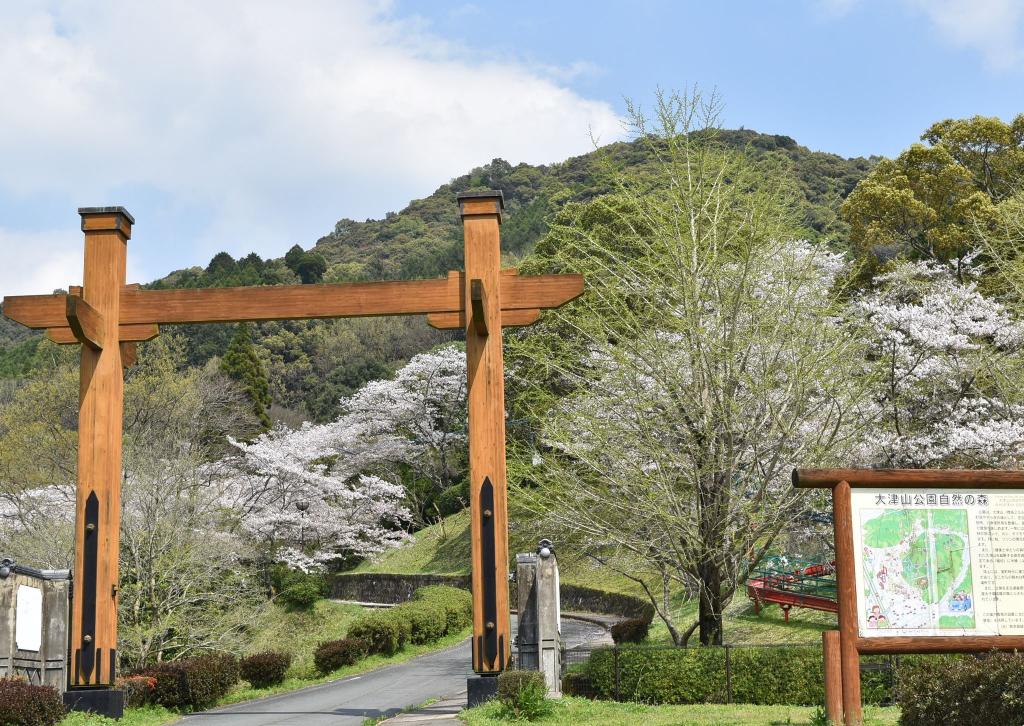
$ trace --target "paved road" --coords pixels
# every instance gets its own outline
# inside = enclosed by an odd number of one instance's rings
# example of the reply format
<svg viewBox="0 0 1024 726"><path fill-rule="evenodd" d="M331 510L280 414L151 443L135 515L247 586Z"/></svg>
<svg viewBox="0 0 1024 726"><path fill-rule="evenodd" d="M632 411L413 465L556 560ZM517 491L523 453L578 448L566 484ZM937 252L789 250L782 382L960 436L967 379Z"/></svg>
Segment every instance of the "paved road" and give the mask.
<svg viewBox="0 0 1024 726"><path fill-rule="evenodd" d="M394 714L432 698L464 697L467 676L471 675L469 640L451 648L419 657L405 663L286 694L191 715L175 723L181 726L271 726L278 725L301 726L360 726L364 719ZM571 647L600 638L606 631L600 626L577 620L565 618L562 625L566 647Z"/></svg>

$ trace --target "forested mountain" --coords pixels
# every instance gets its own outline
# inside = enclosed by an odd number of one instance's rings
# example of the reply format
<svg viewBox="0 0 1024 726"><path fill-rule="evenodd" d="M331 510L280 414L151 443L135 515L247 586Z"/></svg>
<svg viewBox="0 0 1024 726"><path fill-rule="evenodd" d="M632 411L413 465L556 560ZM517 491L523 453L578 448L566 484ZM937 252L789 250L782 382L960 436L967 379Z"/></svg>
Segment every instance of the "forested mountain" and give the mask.
<svg viewBox="0 0 1024 726"><path fill-rule="evenodd" d="M226 253L218 253L206 267L175 271L147 286L152 288L287 284L438 277L462 266L462 234L454 198L458 192L478 188L499 189L505 194L506 214L502 229L502 247L510 265L529 252L547 228L547 218L568 201L583 201L611 190L613 171L622 170L642 174L653 161L649 145L622 141L549 166L514 165L499 158L439 187L433 194L379 220L356 221L344 218L306 251L296 246L281 258L264 260L254 253L237 260ZM300 419L328 420L336 416L338 398L353 393L363 382L389 374L415 354L451 338L452 334L433 330L418 318L272 322L254 326L253 339L269 377L273 416L296 424ZM788 137L740 130L718 132L725 145L745 149L761 163L786 165L800 194L807 237L845 243L849 232L838 216L839 205L878 160L861 158L849 159L807 149ZM37 349L39 336L0 318L0 377L22 376ZM188 363L198 366L225 354L235 329L232 325L179 326L176 333L184 337Z"/></svg>

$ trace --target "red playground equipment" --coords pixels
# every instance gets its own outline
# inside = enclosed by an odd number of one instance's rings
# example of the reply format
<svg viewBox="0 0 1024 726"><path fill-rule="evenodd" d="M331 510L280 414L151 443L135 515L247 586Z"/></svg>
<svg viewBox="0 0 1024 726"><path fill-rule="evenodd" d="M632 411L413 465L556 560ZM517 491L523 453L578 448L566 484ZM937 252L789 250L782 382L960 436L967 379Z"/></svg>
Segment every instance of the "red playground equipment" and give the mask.
<svg viewBox="0 0 1024 726"><path fill-rule="evenodd" d="M752 571L746 582L747 595L753 601L755 613L759 615L762 608L771 604L778 604L783 611L787 624L790 610L793 606L838 613L837 590L835 574L835 562L823 563L814 563L781 557L775 557L764 561L760 566Z"/></svg>

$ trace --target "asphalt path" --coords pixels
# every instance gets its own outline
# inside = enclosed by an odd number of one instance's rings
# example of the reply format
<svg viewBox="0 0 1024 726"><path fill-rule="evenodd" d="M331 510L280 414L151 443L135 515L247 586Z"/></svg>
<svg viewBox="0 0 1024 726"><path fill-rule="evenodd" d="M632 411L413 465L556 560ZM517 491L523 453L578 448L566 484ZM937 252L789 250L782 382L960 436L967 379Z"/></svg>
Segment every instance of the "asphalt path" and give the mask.
<svg viewBox="0 0 1024 726"><path fill-rule="evenodd" d="M456 646L363 674L288 693L190 715L176 722L179 726L270 726L277 725L302 726L360 726L365 719L392 715L431 699L455 698L465 694L467 677L471 675L469 639ZM563 617L562 636L568 649L601 638L607 632L600 625ZM515 632L515 615L511 626Z"/></svg>

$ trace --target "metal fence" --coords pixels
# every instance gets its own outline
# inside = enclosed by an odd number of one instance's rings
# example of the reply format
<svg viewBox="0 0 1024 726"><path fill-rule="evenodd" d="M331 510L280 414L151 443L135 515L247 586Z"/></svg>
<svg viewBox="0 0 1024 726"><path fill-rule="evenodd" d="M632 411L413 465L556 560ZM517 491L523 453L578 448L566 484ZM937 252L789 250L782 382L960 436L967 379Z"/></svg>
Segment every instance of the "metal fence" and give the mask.
<svg viewBox="0 0 1024 726"><path fill-rule="evenodd" d="M786 652L802 651L804 655L809 648L821 652L816 646L766 645L727 645L715 647L683 648L669 646L621 646L583 647L567 649L563 652L563 688L572 694L593 698L612 698L617 701L633 699L634 694L630 693L624 683L624 676L629 658L626 654L638 651L686 651L707 654L711 651L720 655L708 659L716 664L710 673L705 671L705 676L717 686L708 690L713 694L704 702L734 703L734 683L737 672L737 660L744 660L745 652L772 650L784 657ZM894 691L895 672L899 662L899 656L875 656L861 660L862 678L870 679L884 696L876 701L881 705L891 704ZM599 691L591 681L582 675L594 652L610 653L614 684L611 693Z"/></svg>

